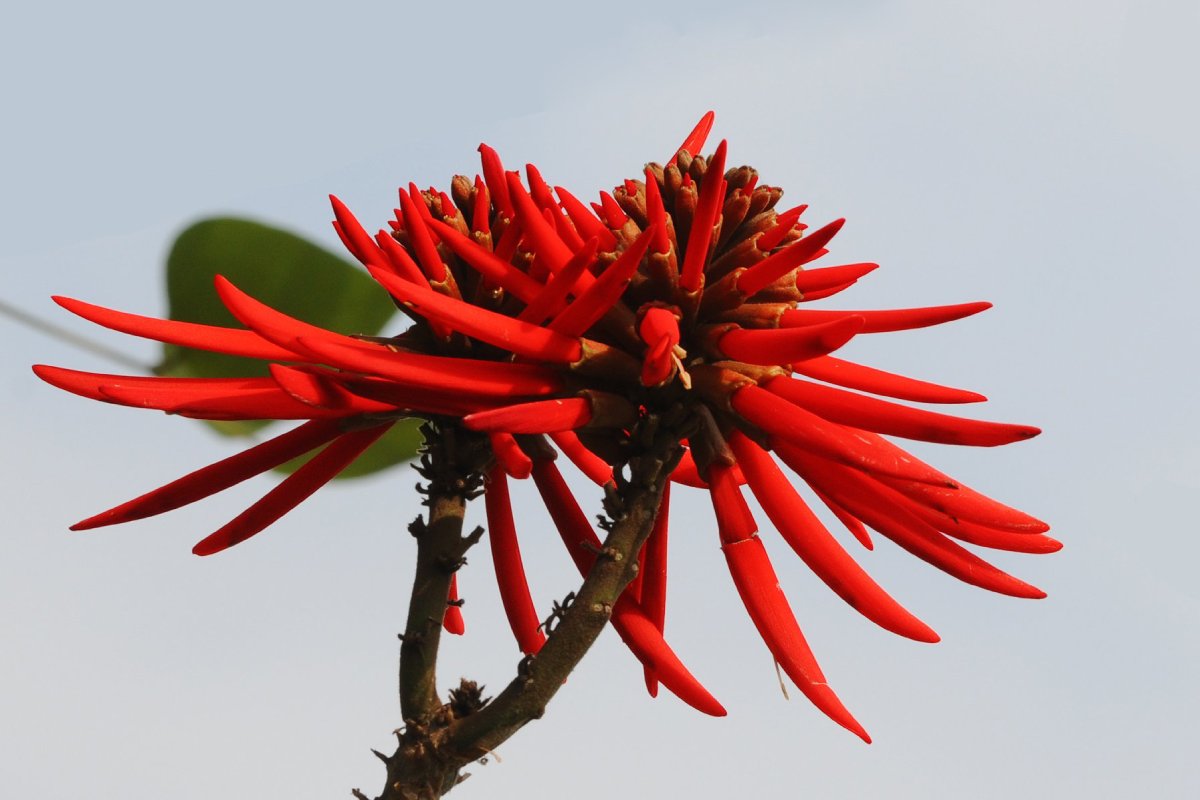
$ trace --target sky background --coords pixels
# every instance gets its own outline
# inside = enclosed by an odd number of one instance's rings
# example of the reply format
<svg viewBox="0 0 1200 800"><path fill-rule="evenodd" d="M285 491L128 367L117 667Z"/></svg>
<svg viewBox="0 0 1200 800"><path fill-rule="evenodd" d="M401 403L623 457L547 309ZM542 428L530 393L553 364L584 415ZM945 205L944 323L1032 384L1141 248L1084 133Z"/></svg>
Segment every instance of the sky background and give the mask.
<svg viewBox="0 0 1200 800"><path fill-rule="evenodd" d="M857 616L763 530L784 586L831 684L876 740L867 747L778 686L773 668L726 575L705 496L676 493L667 638L731 714L707 719L668 695L646 697L638 664L608 631L538 722L527 727L451 796L459 798L575 797L1061 798L1195 798L1200 625L1195 504L1200 493L1194 222L1200 212L1200 115L1195 102L1200 6L1186 2L601 3L508 3L476 8L376 2L171 4L117 1L22 4L0 30L4 115L0 153L0 299L154 363L155 345L90 328L48 301L55 292L148 315L165 312L162 263L173 234L198 216L235 212L285 226L336 247L326 195L335 192L372 225L384 223L402 183L447 186L451 174L477 172L476 145L487 140L512 167L534 160L550 180L589 197L667 156L709 107L734 163L753 164L815 223L847 216L832 259L884 265L827 308L888 307L993 300L993 311L940 329L859 338L848 355L887 369L985 392L992 401L967 413L1044 427L1041 438L999 450L917 449L964 482L1048 520L1067 547L1057 555L999 557L999 563L1050 592L1046 601L1019 601L964 586L884 542L860 559L883 586L943 635L935 647L901 640ZM5 552L0 569L0 796L119 798L347 797L353 785L375 796L384 773L367 748L393 749L396 655L414 549L403 526L418 512L409 468L328 488L254 540L214 559L192 557L190 547L271 487L267 477L163 517L88 534L69 534L67 525L232 452L235 445L188 421L82 401L38 382L30 362L118 372L107 362L0 318ZM518 663L481 547L460 577L469 633L444 646L442 684L465 674L499 689ZM578 582L544 514L523 485L522 539L538 604L562 597Z"/></svg>

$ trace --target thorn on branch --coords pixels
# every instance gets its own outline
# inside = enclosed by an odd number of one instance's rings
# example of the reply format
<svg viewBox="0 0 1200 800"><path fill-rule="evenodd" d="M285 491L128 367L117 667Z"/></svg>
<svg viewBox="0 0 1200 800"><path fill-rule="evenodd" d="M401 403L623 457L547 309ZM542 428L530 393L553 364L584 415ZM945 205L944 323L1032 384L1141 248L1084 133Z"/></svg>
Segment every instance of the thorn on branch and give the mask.
<svg viewBox="0 0 1200 800"><path fill-rule="evenodd" d="M415 538L419 539L428 532L428 528L423 516L418 516L409 524L408 529L411 535Z"/></svg>
<svg viewBox="0 0 1200 800"><path fill-rule="evenodd" d="M390 766L391 760L388 756L377 750L371 748L371 752L386 765Z"/></svg>
<svg viewBox="0 0 1200 800"><path fill-rule="evenodd" d="M452 573L457 571L467 564L467 559L461 556L457 558L453 558L446 556L442 556L437 559L438 566L446 572Z"/></svg>
<svg viewBox="0 0 1200 800"><path fill-rule="evenodd" d="M414 645L419 645L423 643L425 637L424 633L417 631L412 632L398 633L397 636L401 642Z"/></svg>
<svg viewBox="0 0 1200 800"><path fill-rule="evenodd" d="M576 592L571 592L564 598L562 602L554 601L551 613L539 627L539 630L543 630L547 634L552 634L564 617L566 613L572 605L576 597Z"/></svg>
<svg viewBox="0 0 1200 800"><path fill-rule="evenodd" d="M351 794L358 800L371 800L358 789L355 788L351 790Z"/></svg>
<svg viewBox="0 0 1200 800"><path fill-rule="evenodd" d="M527 655L518 663L517 670L517 677L525 684L531 683L534 679L533 674L533 668L537 658L533 655Z"/></svg>

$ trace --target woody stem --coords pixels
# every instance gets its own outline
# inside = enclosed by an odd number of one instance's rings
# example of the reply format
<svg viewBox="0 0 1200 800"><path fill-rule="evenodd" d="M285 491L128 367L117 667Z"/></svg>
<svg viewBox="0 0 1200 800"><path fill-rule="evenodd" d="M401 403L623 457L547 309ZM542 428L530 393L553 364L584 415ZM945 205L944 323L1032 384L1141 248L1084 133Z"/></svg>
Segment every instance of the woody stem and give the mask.
<svg viewBox="0 0 1200 800"><path fill-rule="evenodd" d="M400 651L399 690L402 715L405 721L423 719L440 705L436 683L436 665L443 619L453 575L471 541L461 535L466 504L465 498L460 495L431 494L427 500L429 507L428 520L417 519L410 528L417 540L417 558L406 623Z"/></svg>
<svg viewBox="0 0 1200 800"><path fill-rule="evenodd" d="M616 509L609 509L614 521L598 558L558 624L536 656L527 663L525 669L495 699L474 714L456 721L450 729L446 748L466 758L478 758L501 744L527 723L542 716L546 706L603 630L621 593L636 574L637 554L652 531L665 483L681 452L676 439L665 439L645 455L629 462L630 477L610 497Z"/></svg>

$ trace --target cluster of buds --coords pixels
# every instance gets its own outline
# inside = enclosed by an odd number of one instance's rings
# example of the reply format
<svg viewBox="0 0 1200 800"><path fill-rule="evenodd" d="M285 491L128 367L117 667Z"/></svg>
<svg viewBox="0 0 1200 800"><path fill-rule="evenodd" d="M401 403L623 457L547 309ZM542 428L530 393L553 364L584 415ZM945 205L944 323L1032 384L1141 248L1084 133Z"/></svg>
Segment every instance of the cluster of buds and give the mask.
<svg viewBox="0 0 1200 800"><path fill-rule="evenodd" d="M810 310L807 304L842 292L877 266L869 263L813 267L843 224L840 219L809 231L802 206L779 211L782 190L761 183L751 167L727 168L725 141L708 158L699 155L713 121L709 113L664 165L653 164L589 206L527 165L524 181L484 144L481 175L454 178L449 192L403 187L391 226L373 235L334 197L335 227L343 243L414 323L400 335L383 339L333 333L275 311L218 277L215 290L244 330L152 319L58 297L66 309L108 328L160 341L272 362L270 377L199 379L103 375L42 366L34 369L49 383L94 399L209 420L291 419L305 422L285 433L75 525L81 530L148 517L194 502L314 450L316 455L252 506L194 547L201 556L218 552L260 532L340 472L400 418L416 416L479 433L491 450L485 485L488 532L503 604L520 650L535 655L545 639L522 565L508 482L532 477L580 573L587 574L602 543L555 465L559 451L594 483L607 488L634 446L635 431L649 420L678 419L683 456L669 479L707 492L714 508L717 534L738 594L778 664L821 711L865 739L867 735L827 685L779 586L744 493L747 486L779 534L822 581L859 612L893 633L929 643L939 637L876 584L815 515L779 464L795 473L863 546L872 547L868 527L951 576L995 592L1034 599L1044 593L983 560L962 543L1007 551L1044 554L1060 548L1043 522L972 491L883 437L991 447L1033 437L1037 428L956 417L894 402L971 403L983 396L881 371L831 355L854 336L941 324L983 311L989 303L876 311ZM640 554L640 572L613 610L612 623L644 666L652 694L660 683L704 713L725 713L685 667L664 640L669 483L654 528ZM456 603L446 625L461 630Z"/></svg>

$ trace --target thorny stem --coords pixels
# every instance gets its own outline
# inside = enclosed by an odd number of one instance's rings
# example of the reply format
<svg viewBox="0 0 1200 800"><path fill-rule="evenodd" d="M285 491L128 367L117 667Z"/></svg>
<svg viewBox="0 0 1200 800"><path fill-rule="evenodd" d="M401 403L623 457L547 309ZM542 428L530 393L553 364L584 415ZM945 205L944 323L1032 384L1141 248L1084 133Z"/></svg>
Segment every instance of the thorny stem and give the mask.
<svg viewBox="0 0 1200 800"><path fill-rule="evenodd" d="M679 447L675 445L657 455L640 458L630 463L631 477L609 496L608 508L613 522L595 564L541 650L493 701L475 714L463 719L451 728L447 744L463 754L479 757L496 748L527 723L542 716L546 706L607 624L614 604L635 575L636 555L653 529L666 478L677 459Z"/></svg>
<svg viewBox="0 0 1200 800"><path fill-rule="evenodd" d="M423 428L426 443L418 470L429 483L417 489L425 495L423 502L428 508L427 520L419 517L408 528L417 541L417 558L405 630L401 637L399 688L402 716L405 721L426 719L439 705L436 684L436 664L443 619L453 575L465 562L465 552L482 537L483 529L477 529L465 538L462 533L466 502L478 494L487 450L452 427L440 427L430 424Z"/></svg>
<svg viewBox="0 0 1200 800"><path fill-rule="evenodd" d="M467 548L478 540L478 536L464 538L461 534L466 503L463 497L451 495L431 495L428 499L430 508L427 521L418 517L409 528L418 541L415 575L411 592L405 631L402 636L399 681L401 711L404 720L418 720L426 716L439 705L436 684L436 664L442 626L451 580Z"/></svg>
<svg viewBox="0 0 1200 800"><path fill-rule="evenodd" d="M537 656L523 661L517 677L492 701L483 700L480 686L464 679L444 706L437 701L435 675L437 646L452 570L447 565L461 565L462 554L479 538L480 529L465 538L461 534L465 502L479 492L477 480L461 484L464 473L460 467L456 481L441 482L430 476L451 474L456 455L451 428L433 432L444 437L438 442L426 431L428 446L420 468L431 484L426 488L429 523L413 523L418 541L418 562L401 657L401 699L405 728L397 732L401 743L392 757L376 753L387 765L387 783L378 800L437 800L468 776L460 774L461 768L491 752L527 723L542 716L548 703L608 623L614 604L635 575L636 555L653 529L665 482L681 455L678 431L661 431L652 424L643 452L627 461L628 479L617 469L617 486L608 492L605 502L608 534L596 562ZM469 475L478 475L478 454Z"/></svg>

